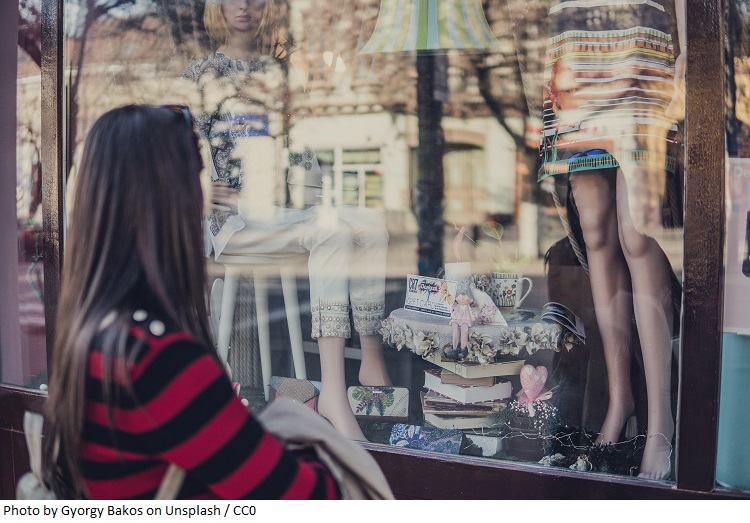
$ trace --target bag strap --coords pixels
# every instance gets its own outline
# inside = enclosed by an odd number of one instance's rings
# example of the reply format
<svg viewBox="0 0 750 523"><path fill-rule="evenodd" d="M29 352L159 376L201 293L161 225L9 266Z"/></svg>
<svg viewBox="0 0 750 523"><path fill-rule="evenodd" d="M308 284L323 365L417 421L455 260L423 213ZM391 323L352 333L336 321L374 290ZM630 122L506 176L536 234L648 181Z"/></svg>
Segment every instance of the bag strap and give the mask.
<svg viewBox="0 0 750 523"><path fill-rule="evenodd" d="M29 454L29 460L32 473L36 476L40 483L44 486L42 467L43 460L42 441L44 418L42 414L30 411L25 411L23 425L27 447ZM186 474L185 470L170 462L169 467L160 485L154 498L156 500L174 500L181 488ZM56 460L59 450L59 438L56 439L52 457Z"/></svg>
<svg viewBox="0 0 750 523"><path fill-rule="evenodd" d="M169 467L153 500L171 500L175 499L181 488L186 474L185 470L172 463L170 463Z"/></svg>
<svg viewBox="0 0 750 523"><path fill-rule="evenodd" d="M44 418L41 414L35 412L27 411L24 414L23 424L26 443L29 455L30 468L32 472L43 485L42 464L42 434Z"/></svg>

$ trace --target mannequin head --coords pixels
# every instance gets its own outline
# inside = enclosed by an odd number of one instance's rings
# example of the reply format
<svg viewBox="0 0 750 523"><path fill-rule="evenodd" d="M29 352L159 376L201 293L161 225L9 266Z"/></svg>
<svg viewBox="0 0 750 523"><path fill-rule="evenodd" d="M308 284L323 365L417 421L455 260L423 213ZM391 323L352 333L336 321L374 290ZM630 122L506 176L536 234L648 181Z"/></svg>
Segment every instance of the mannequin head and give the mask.
<svg viewBox="0 0 750 523"><path fill-rule="evenodd" d="M251 32L253 36L258 36L273 26L277 12L276 0L207 0L204 13L204 24L211 39L218 46L225 45L231 37L240 34Z"/></svg>

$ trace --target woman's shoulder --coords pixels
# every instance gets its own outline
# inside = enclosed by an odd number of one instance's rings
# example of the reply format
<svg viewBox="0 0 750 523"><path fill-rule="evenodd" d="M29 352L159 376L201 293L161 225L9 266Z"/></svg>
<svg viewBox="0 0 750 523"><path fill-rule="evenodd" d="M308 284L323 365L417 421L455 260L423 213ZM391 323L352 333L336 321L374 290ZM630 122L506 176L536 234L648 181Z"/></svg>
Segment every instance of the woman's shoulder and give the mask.
<svg viewBox="0 0 750 523"><path fill-rule="evenodd" d="M96 349L100 348L105 344L107 339L113 340L125 336L127 340L126 344L126 356L133 361L139 361L149 353L161 352L171 350L192 351L198 354L207 352L208 348L198 341L192 333L180 327L164 315L148 311L144 308L137 308L132 313L117 317L116 313L111 313L103 322L97 337Z"/></svg>

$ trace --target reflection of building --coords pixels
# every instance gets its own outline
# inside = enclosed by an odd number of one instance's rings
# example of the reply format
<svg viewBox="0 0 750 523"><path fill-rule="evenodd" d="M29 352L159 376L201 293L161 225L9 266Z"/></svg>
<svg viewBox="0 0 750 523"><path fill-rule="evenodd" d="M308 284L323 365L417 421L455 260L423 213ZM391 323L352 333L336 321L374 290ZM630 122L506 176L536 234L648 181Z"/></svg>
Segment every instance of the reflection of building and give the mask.
<svg viewBox="0 0 750 523"><path fill-rule="evenodd" d="M288 79L292 95L290 103L290 154L301 153L305 147L313 148L321 161L330 165L331 203L364 205L382 208L401 227L413 222L410 213L416 169L417 126L415 101L416 75L413 56L360 56L355 53L368 36L377 17L377 1L353 0L359 7L342 12L322 0L303 0L291 3L290 31L309 69L306 77L291 66ZM470 58L453 54L448 57L443 85L451 101L445 104L443 126L446 142L444 163L445 173L446 221L467 225L479 223L490 214L515 214L517 205L515 145L506 129L518 112L510 114L503 127L488 109L480 91ZM90 125L103 111L122 103L163 101L169 95L187 59L174 46L172 22L143 13L132 19L106 19L92 27L86 42L71 37L69 47L72 67L85 44L85 58L79 86L77 116L77 139L82 139ZM515 59L515 47L507 37L501 38L504 48L491 62L490 85L497 100L522 94L517 81L498 82L499 75L508 75L507 59ZM275 163L276 187L283 187L286 179L284 155L280 149ZM180 32L180 42L205 41L203 34Z"/></svg>
<svg viewBox="0 0 750 523"><path fill-rule="evenodd" d="M413 55L358 55L357 51L370 34L377 16L377 2L355 0L356 7L343 12L333 12L329 4L321 0L307 0L293 3L289 28L310 70L306 80L293 72L290 77L294 98L295 111L291 131L291 147L294 152L308 146L317 152L334 151L332 185L334 203L356 203L381 207L402 225L410 211L416 174L417 123L416 114L416 74ZM467 225L480 223L490 214L514 214L516 202L515 144L508 133L491 114L479 91L471 60L459 54L449 54L442 83L448 101L442 123L445 137L445 222ZM350 151L370 151L379 161L354 173L343 160ZM515 58L514 48L506 43L503 53ZM359 192L355 200L345 195L353 186Z"/></svg>

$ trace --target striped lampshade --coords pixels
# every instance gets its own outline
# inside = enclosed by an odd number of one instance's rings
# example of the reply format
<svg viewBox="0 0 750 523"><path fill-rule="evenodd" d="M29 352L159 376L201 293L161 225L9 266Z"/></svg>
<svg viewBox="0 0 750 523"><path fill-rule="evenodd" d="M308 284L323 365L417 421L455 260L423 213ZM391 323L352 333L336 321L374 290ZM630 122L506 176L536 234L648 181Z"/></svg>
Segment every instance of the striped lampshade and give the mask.
<svg viewBox="0 0 750 523"><path fill-rule="evenodd" d="M382 0L375 29L369 40L359 53L364 54L460 49L477 51L495 49L499 44L490 29L485 17L480 0Z"/></svg>

